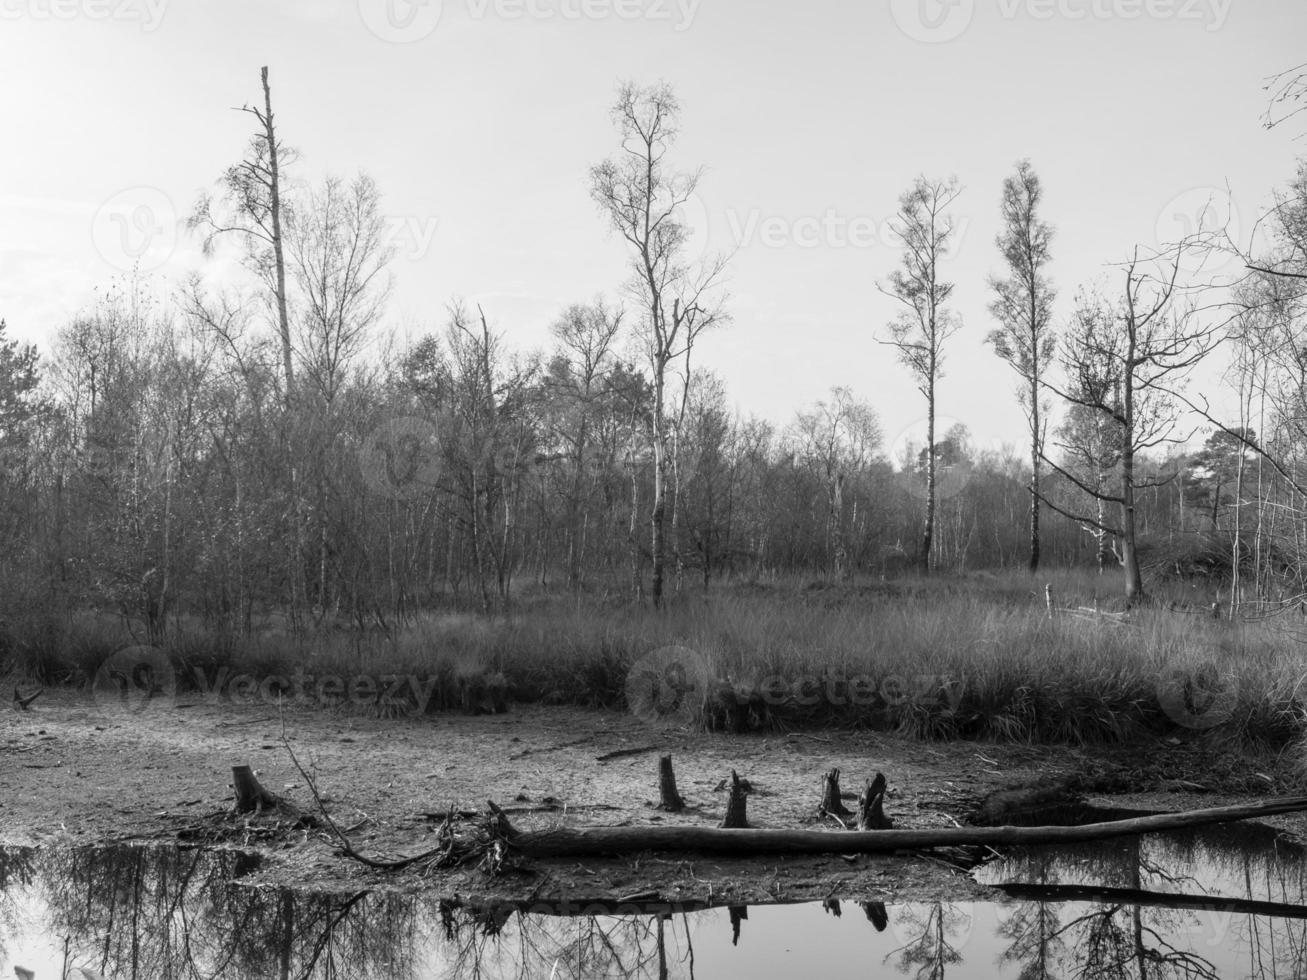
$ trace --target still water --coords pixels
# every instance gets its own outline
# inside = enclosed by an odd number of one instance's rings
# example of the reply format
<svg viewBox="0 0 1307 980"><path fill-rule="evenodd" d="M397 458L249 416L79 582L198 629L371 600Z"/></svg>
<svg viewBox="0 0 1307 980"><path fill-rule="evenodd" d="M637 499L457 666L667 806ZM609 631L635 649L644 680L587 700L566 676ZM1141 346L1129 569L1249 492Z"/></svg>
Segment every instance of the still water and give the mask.
<svg viewBox="0 0 1307 980"><path fill-rule="evenodd" d="M36 980L207 980L211 978L332 978L404 980L423 978L805 978L880 977L941 978L1307 978L1307 851L1259 826L1231 825L1224 828L1126 839L1097 845L1019 850L981 868L976 877L995 888L994 902L830 903L719 908L600 906L461 908L433 896L389 893L318 894L249 886L247 876L259 866L258 858L233 852L133 847L0 851L0 976L35 976Z"/></svg>

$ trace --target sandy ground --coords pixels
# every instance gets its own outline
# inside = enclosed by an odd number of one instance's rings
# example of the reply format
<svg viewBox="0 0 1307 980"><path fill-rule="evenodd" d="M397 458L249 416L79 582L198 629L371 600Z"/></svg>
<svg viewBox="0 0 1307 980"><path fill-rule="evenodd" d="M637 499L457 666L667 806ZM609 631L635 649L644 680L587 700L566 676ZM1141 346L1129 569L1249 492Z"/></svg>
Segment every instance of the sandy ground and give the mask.
<svg viewBox="0 0 1307 980"><path fill-rule="evenodd" d="M754 785L747 809L752 826L813 827L823 771L838 766L847 796L878 770L890 780L886 812L902 827L951 827L992 790L1044 777L1075 773L1103 773L1102 787L1130 790L1113 803L1162 809L1206 807L1290 792L1295 778L1265 759L1212 767L1203 742L1166 739L1107 751L965 743L925 744L872 733L801 733L737 736L659 729L628 715L551 707L515 707L509 714L477 717L449 714L387 720L352 710L277 709L195 699L148 703L137 710L107 708L80 692L47 691L27 712L0 712L0 842L10 844L84 844L126 839L169 840L231 804L230 766L252 764L265 786L312 810L312 797L283 743L283 731L340 825L350 827L355 848L383 858L415 853L432 846L435 814L450 807L484 810L487 799L513 809L517 827L679 823L716 826L727 797L718 787L734 768ZM467 899L618 899L654 890L665 900L808 900L828 897L898 899L962 898L980 888L932 858L919 856L722 860L701 855L657 855L638 859L537 862L529 870L492 877L473 867L426 877L373 872L340 857L324 833L297 832L279 841L257 845L269 855L264 879L324 888L425 887ZM655 810L657 757L673 754L679 787L692 809L673 816ZM1307 830L1296 818L1280 818L1288 830ZM622 750L644 750L602 761L601 757ZM563 810L530 812L556 802Z"/></svg>

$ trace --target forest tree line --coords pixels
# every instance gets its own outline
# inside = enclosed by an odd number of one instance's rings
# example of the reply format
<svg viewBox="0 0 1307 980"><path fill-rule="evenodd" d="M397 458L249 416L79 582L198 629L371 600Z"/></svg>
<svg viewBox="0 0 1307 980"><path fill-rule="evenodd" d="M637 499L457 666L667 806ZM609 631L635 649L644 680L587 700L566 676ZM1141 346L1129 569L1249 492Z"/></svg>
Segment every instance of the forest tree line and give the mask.
<svg viewBox="0 0 1307 980"><path fill-rule="evenodd" d="M1055 322L1049 264L1057 243L1034 167L1023 160L1003 187L989 342L1011 374L1031 435L1023 450L978 451L961 425L936 431L936 389L958 321L938 262L950 248L957 181L920 178L901 197L894 230L904 244L902 265L880 287L902 305L883 342L921 389L930 424L922 445L890 451L877 413L850 388L837 388L781 425L735 413L722 380L694 362L697 339L730 319L721 285L727 259L687 262L682 212L698 174L669 167L680 111L670 88L623 86L613 112L620 148L588 175L593 198L631 260L632 277L618 297L580 302L558 313L548 350L514 350L490 311L453 304L443 326L397 349L382 342L391 260L379 190L370 177L307 182L274 125L267 70L246 156L221 173L216 194L197 203L189 225L207 246L236 243L251 275L244 290L193 279L164 297L137 274L113 282L40 353L0 330L0 617L31 624L82 608L113 609L162 630L172 615L200 616L212 629L239 632L273 609L301 624L327 619L390 625L421 609L453 603L504 609L523 585L654 599L744 578L891 576L913 571L1124 565L1131 597L1142 596L1146 570L1210 580L1247 601L1303 594L1307 528L1307 344L1303 341L1307 240L1307 162L1278 195L1260 244L1231 282L1204 278L1202 257L1240 248L1215 229L1152 252L1136 250L1098 283L1080 289L1067 322ZM1224 359L1226 391L1208 400L1183 383L1209 356Z"/></svg>

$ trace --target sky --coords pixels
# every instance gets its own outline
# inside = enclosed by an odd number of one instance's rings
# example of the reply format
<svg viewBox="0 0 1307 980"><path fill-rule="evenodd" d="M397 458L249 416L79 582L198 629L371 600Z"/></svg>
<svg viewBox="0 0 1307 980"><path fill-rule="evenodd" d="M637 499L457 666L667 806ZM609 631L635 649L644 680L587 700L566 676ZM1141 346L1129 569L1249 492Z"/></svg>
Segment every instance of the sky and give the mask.
<svg viewBox="0 0 1307 980"><path fill-rule="evenodd" d="M730 325L703 337L697 362L721 375L736 410L780 423L842 385L877 409L890 448L925 418L925 402L883 341L896 305L878 290L900 258L887 223L916 175L959 178L959 241L946 269L963 328L950 343L938 396L943 422L963 421L981 448L1025 442L1012 372L987 349L989 276L1001 270L995 240L1002 180L1028 157L1046 186L1045 218L1056 227L1053 266L1059 323L1068 316L1077 286L1108 276L1133 247L1173 241L1206 219L1245 237L1307 148L1291 127L1263 128L1268 76L1303 62L1307 7L1301 0L820 0L270 0L0 0L0 311L12 335L43 347L116 276L137 265L164 294L193 271L227 282L232 264L204 257L181 223L197 199L245 151L253 119L235 108L260 99L259 67L269 65L279 132L299 153L294 176L308 182L366 171L378 181L395 259L386 331L401 343L442 327L451 301L479 304L513 348L546 349L550 326L568 304L621 294L628 258L588 194L588 171L619 145L610 110L620 81L670 82L684 107L672 165L704 173L689 213L694 254L727 253Z"/></svg>

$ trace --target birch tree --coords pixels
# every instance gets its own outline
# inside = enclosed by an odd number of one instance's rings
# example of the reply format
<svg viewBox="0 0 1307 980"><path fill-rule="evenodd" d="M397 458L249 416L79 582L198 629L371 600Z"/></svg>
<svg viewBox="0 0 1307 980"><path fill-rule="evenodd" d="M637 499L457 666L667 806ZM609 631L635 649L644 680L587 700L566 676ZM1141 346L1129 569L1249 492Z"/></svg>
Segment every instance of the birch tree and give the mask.
<svg viewBox="0 0 1307 980"><path fill-rule="evenodd" d="M900 269L894 271L881 289L904 307L889 327L890 339L885 342L896 349L900 363L909 370L927 404L927 448L926 512L918 560L923 575L930 572L937 500L936 471L936 430L937 384L942 375L945 343L961 326L958 316L946 306L955 286L942 278L940 265L953 243L957 228L948 210L961 194L957 179L933 180L921 175L899 201L899 210L891 228L904 246Z"/></svg>
<svg viewBox="0 0 1307 980"><path fill-rule="evenodd" d="M666 406L673 362L689 354L703 331L726 320L719 288L726 261L718 256L696 266L687 255L687 240L691 231L684 219L684 209L694 193L701 173L675 171L668 165L666 157L678 134L680 106L671 88L664 84L648 87L627 83L620 88L612 113L622 141L618 155L590 169L591 195L629 250L632 271L628 289L640 313L638 328L650 371L653 396L650 421L654 479L651 513L651 597L655 607L662 606L666 557L666 520L671 434Z"/></svg>
<svg viewBox="0 0 1307 980"><path fill-rule="evenodd" d="M996 240L1007 268L1004 275L990 279L995 296L989 310L1001 325L986 337L996 354L1012 367L1019 377L1018 399L1027 419L1030 436L1030 454L1029 569L1034 574L1040 564L1040 479L1046 408L1042 401L1041 380L1054 355L1056 340L1051 325L1055 292L1045 270L1051 259L1052 228L1038 216L1043 197L1042 183L1027 159L1017 165L1016 173L1004 181L1001 208L1003 228Z"/></svg>

